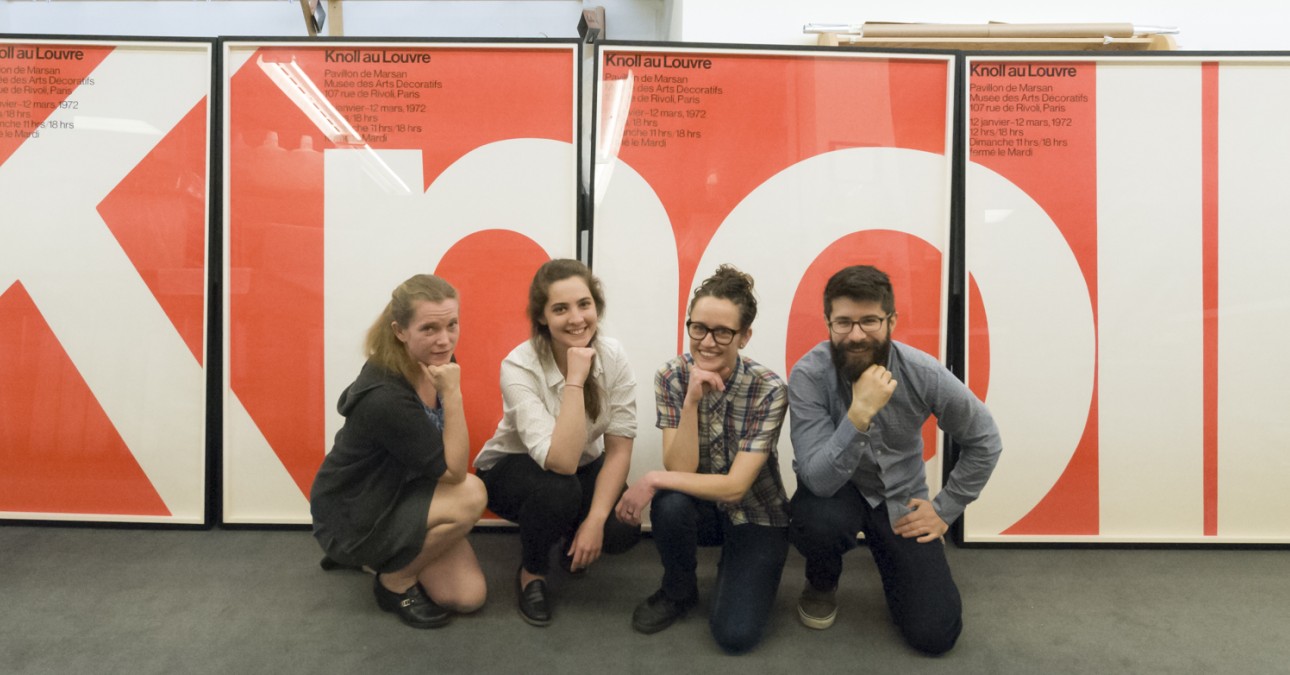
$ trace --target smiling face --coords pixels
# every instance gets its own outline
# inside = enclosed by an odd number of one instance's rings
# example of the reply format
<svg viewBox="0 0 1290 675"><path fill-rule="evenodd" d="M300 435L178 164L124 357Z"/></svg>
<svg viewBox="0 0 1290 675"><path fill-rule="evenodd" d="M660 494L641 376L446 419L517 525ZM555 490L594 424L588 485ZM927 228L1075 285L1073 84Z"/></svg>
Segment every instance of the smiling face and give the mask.
<svg viewBox="0 0 1290 675"><path fill-rule="evenodd" d="M739 307L730 300L709 296L698 298L694 303L690 315L690 323L701 324L708 328L708 334L700 340L689 337L690 352L697 367L717 373L724 379L732 371L739 356L739 351L747 342L751 335L751 328L741 329ZM714 332L724 328L734 332L734 336L729 344L723 345L718 343Z"/></svg>
<svg viewBox="0 0 1290 675"><path fill-rule="evenodd" d="M420 300L414 301L412 315L407 327L400 326L397 322L392 324L396 336L404 345L410 357L420 363L431 365L443 365L449 363L453 355L459 336L459 324L458 301L454 299L448 299L438 302Z"/></svg>
<svg viewBox="0 0 1290 675"><path fill-rule="evenodd" d="M547 327L550 333L553 350L564 351L571 347L585 347L590 344L595 335L598 324L598 313L595 301L587 284L581 277L575 276L550 283L547 292L547 301L544 307L541 324Z"/></svg>
<svg viewBox="0 0 1290 675"><path fill-rule="evenodd" d="M839 297L832 300L829 320L848 319L855 324L850 332L841 334L830 331L830 338L834 363L847 382L854 382L870 365L877 364L885 365L890 351L890 339L897 318L893 315L885 319L874 335L867 333L860 328L860 322L868 318L888 316L879 302L854 300L846 297Z"/></svg>

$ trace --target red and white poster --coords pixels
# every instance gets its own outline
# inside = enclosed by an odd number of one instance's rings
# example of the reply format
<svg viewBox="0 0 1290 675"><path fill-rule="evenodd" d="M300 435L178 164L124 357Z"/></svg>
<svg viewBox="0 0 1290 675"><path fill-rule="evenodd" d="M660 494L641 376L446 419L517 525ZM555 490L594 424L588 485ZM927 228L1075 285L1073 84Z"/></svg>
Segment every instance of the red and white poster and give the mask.
<svg viewBox="0 0 1290 675"><path fill-rule="evenodd" d="M205 331L207 275L209 104L213 51L211 42L5 40L0 40L0 228L0 518L201 524L206 520L206 408Z"/></svg>
<svg viewBox="0 0 1290 675"><path fill-rule="evenodd" d="M1290 327L1289 279L1284 262L1290 251L1290 229L1282 226L1288 210L1290 62L1282 58L1176 57L1152 58L981 57L967 60L966 268L970 276L968 381L994 412L1004 439L1004 455L985 493L964 515L966 541L1261 543L1290 541L1290 526L1278 515L1290 508L1290 433L1280 421L1290 403L1290 354L1280 339Z"/></svg>
<svg viewBox="0 0 1290 675"><path fill-rule="evenodd" d="M632 472L637 475L662 465L652 382L654 373L667 359L689 349L683 326L691 291L722 263L731 263L755 277L760 309L746 354L787 378L796 359L828 336L822 304L823 283L837 270L851 264L874 264L892 276L900 322L894 337L940 357L944 343L945 272L949 247L953 57L946 55L867 54L844 51L799 51L612 46L600 49L594 169L593 267L607 289L606 332L623 341L638 379L638 434ZM926 431L929 483L939 487L940 455L933 424ZM788 491L794 490L791 443L786 429L778 447Z"/></svg>
<svg viewBox="0 0 1290 675"><path fill-rule="evenodd" d="M309 523L308 497L313 478L343 420L334 408L339 395L360 372L363 337L399 283L417 273L438 273L459 288L461 329L458 351L472 447L477 452L502 416L497 369L506 353L530 334L524 310L531 275L547 258L575 256L577 208L577 43L545 41L498 43L225 43L225 101L226 375L224 435L224 521L242 523Z"/></svg>

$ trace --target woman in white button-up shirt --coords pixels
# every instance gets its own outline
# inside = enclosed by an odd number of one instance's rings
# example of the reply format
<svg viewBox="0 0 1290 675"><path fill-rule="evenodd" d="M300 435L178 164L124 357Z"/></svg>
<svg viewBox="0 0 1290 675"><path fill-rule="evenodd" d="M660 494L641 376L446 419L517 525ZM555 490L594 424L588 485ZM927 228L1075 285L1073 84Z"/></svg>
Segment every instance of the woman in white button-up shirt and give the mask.
<svg viewBox="0 0 1290 675"><path fill-rule="evenodd" d="M639 540L639 526L620 522L612 511L625 487L636 428L635 379L619 342L598 334L598 322L605 306L601 285L586 266L576 260L556 259L541 266L530 287L528 309L532 338L516 347L501 364L501 389L505 412L493 438L488 441L474 463L489 492L488 506L493 512L519 524L523 557L515 578L521 616L532 625L544 626L552 622L545 581L552 547L559 543L563 567L577 575L606 553L622 552Z"/></svg>

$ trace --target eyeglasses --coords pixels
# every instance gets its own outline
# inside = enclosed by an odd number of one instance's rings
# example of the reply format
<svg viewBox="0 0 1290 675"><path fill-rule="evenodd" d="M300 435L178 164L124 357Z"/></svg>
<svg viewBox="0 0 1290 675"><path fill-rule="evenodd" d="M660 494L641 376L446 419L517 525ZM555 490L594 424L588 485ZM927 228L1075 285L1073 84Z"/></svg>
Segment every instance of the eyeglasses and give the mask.
<svg viewBox="0 0 1290 675"><path fill-rule="evenodd" d="M731 343L738 331L723 327L710 327L704 324L691 321L687 321L686 326L689 337L697 341L701 341L710 334L718 345L727 345Z"/></svg>
<svg viewBox="0 0 1290 675"><path fill-rule="evenodd" d="M869 334L874 334L878 332L886 321L895 315L894 312L885 316L866 316L857 321L849 318L838 318L832 319L828 322L833 333L840 335L845 335L850 334L855 326L859 326L864 333Z"/></svg>

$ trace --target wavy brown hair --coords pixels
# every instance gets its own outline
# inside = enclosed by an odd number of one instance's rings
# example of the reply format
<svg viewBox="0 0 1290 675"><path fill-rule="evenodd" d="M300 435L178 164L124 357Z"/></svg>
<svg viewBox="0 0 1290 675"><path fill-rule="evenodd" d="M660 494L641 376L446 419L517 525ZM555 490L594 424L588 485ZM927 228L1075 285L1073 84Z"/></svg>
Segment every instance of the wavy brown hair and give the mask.
<svg viewBox="0 0 1290 675"><path fill-rule="evenodd" d="M605 309L604 294L599 281L587 266L579 261L571 259L553 259L542 265L537 271L530 285L527 312L531 325L531 343L539 354L554 359L552 339L549 326L542 323L546 306L549 300L549 289L552 284L569 278L578 277L586 283L596 308L598 317L603 317ZM584 408L589 419L596 419L600 416L602 394L599 384L589 377L583 387ZM599 321L596 334L588 346L594 346L599 330Z"/></svg>

